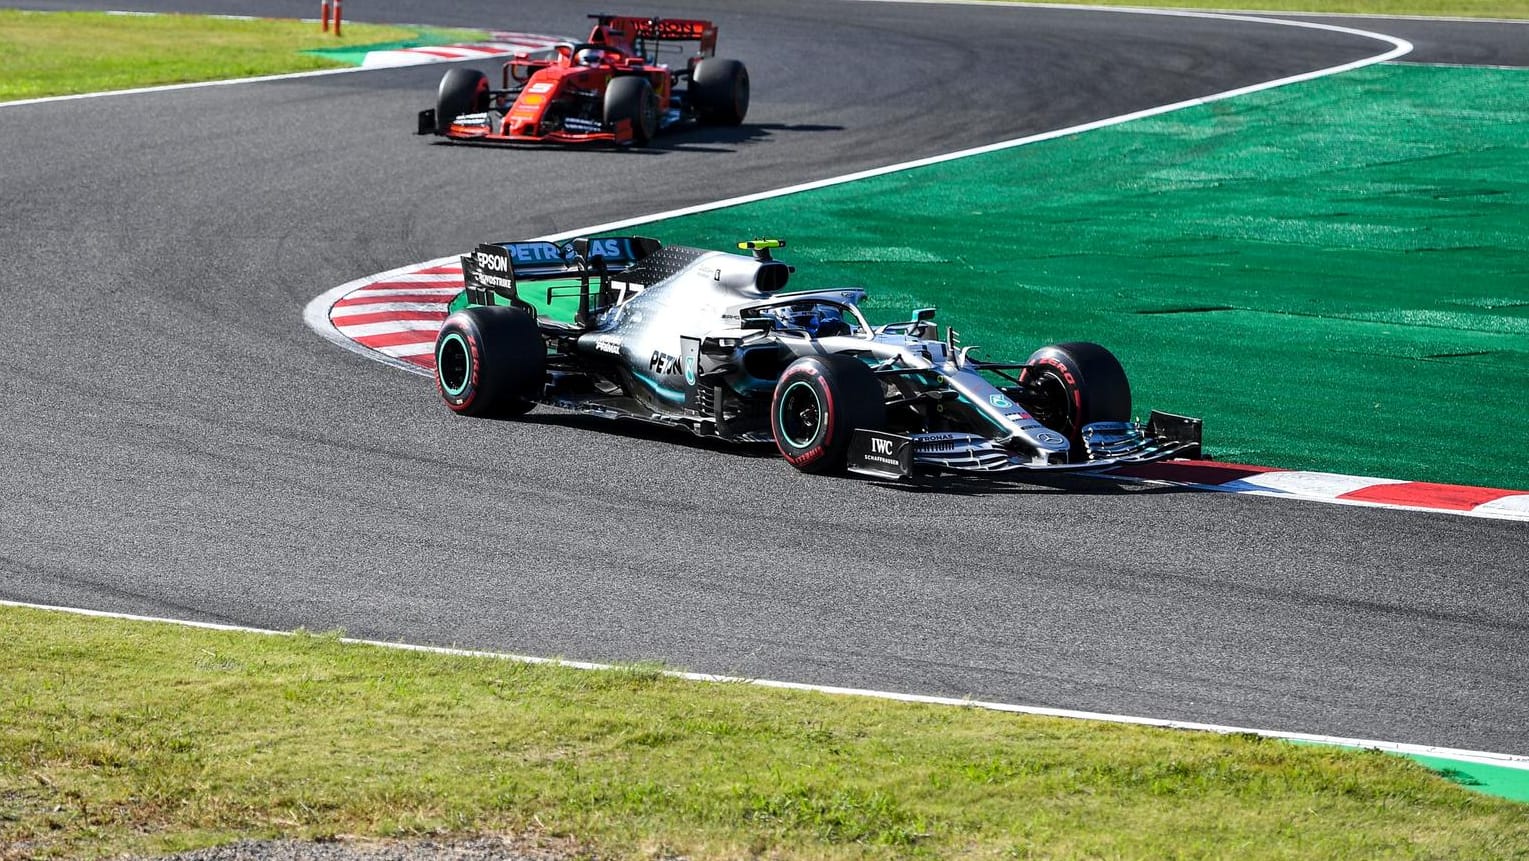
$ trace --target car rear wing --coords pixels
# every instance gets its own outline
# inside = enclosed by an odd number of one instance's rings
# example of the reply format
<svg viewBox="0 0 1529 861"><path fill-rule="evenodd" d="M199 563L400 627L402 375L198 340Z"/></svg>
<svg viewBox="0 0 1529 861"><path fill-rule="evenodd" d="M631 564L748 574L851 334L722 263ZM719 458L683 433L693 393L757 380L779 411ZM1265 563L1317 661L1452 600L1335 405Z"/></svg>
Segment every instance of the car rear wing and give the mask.
<svg viewBox="0 0 1529 861"><path fill-rule="evenodd" d="M576 238L562 243L539 241L484 243L461 257L464 285L469 302L476 305L502 304L493 300L496 295L517 306L526 305L518 293L527 282L561 282L547 287L546 300L549 304L557 290L575 290L579 301L576 323L586 325L591 307L601 307L609 303L612 275L621 273L659 250L662 244L653 238L628 236Z"/></svg>
<svg viewBox="0 0 1529 861"><path fill-rule="evenodd" d="M645 53L645 47L657 48L657 43L694 41L700 43L698 54L705 57L715 56L717 33L717 28L712 22L699 19L655 18L598 14L587 16L596 22L595 33L604 27L619 32L644 43L653 42L651 46L639 45L639 52Z"/></svg>

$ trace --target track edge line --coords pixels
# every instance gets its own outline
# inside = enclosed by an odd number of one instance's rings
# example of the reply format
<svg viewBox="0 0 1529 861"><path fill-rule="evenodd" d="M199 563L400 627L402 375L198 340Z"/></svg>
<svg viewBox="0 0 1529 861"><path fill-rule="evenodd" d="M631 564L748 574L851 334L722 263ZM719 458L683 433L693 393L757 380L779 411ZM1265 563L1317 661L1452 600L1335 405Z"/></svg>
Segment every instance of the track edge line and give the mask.
<svg viewBox="0 0 1529 861"><path fill-rule="evenodd" d="M660 671L667 677L693 682L746 684L761 687L922 704L967 707L1016 714L1220 734L1251 734L1266 738L1358 749L1374 750L1410 756L1422 756L1529 771L1529 756L1459 748L1215 724L1077 710L1051 708L969 699L670 670ZM620 670L620 665L404 643L341 637L339 643L461 657L490 658L518 663L561 666L584 670ZM294 636L289 632L220 623L192 621L5 600L0 600L0 606L137 622L173 625L219 631L283 637Z"/></svg>

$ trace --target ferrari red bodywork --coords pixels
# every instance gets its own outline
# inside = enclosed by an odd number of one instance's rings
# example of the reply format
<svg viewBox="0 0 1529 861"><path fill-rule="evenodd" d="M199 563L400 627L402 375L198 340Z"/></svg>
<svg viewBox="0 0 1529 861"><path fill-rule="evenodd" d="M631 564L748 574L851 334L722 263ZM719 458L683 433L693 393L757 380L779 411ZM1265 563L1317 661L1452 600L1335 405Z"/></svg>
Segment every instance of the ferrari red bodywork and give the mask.
<svg viewBox="0 0 1529 861"><path fill-rule="evenodd" d="M705 20L598 15L586 43L565 43L541 56L519 55L503 64L501 86L493 89L484 73L470 69L452 69L442 81L435 110L421 112L418 130L454 140L493 143L646 143L658 130L689 120L729 124L741 123L748 104L748 78L740 62L715 58L717 28ZM696 43L678 69L659 61L660 48L675 43Z"/></svg>

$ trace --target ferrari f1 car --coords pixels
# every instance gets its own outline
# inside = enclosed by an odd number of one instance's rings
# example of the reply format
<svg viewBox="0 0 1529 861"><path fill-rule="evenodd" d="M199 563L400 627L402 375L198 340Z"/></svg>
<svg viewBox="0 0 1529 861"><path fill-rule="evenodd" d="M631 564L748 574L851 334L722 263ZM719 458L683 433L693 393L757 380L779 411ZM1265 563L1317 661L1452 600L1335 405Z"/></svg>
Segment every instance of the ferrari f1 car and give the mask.
<svg viewBox="0 0 1529 861"><path fill-rule="evenodd" d="M1021 363L982 361L947 328L941 338L932 307L915 311L910 320L873 327L858 308L866 293L857 287L784 292L794 268L772 257L775 239L740 243L748 255L662 245L656 239L611 235L554 243L541 241L484 243L462 257L465 289L439 331L435 347L437 386L449 409L472 416L519 415L542 403L600 417L632 419L688 429L699 435L743 442L773 443L791 465L806 472L850 471L899 479L920 471L994 472L1091 468L1195 455L1199 449L1200 421L1155 411L1146 424L1132 421L1131 391L1122 366L1107 349L1089 342L1045 346ZM545 311L561 302L561 315Z"/></svg>
<svg viewBox="0 0 1529 861"><path fill-rule="evenodd" d="M451 140L509 144L545 142L560 143L600 142L645 145L661 130L690 121L719 125L741 125L749 107L749 76L741 61L716 57L717 27L705 20L592 15L595 22L587 42L559 44L549 57L518 56L503 65L500 88L492 88L484 72L466 68L450 69L439 84L436 107L419 113L417 133L439 135ZM660 62L660 51L667 45L695 41L697 49L678 70Z"/></svg>

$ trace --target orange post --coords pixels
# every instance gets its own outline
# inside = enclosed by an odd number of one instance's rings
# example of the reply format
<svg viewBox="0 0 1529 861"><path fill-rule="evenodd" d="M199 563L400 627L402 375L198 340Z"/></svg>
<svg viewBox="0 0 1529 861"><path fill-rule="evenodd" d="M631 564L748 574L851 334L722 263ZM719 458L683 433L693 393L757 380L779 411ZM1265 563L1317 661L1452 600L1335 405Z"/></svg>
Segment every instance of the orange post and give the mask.
<svg viewBox="0 0 1529 861"><path fill-rule="evenodd" d="M319 12L322 13L319 20L324 21L323 28L325 33L329 33L329 0L319 0Z"/></svg>
<svg viewBox="0 0 1529 861"><path fill-rule="evenodd" d="M336 37L341 36L342 0L334 0L334 32Z"/></svg>

